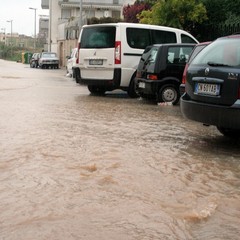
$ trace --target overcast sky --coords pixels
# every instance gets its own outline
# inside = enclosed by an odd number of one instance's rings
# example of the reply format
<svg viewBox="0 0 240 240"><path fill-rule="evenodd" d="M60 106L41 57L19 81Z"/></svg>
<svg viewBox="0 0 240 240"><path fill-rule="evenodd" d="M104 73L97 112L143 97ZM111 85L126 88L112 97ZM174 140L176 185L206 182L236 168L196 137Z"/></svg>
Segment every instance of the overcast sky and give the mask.
<svg viewBox="0 0 240 240"><path fill-rule="evenodd" d="M5 28L6 33L11 33L11 23L10 23L6 21L12 20L12 29L13 33L26 34L24 35L30 36L34 36L34 18L35 20L34 10L30 10L29 7L36 8L37 8L36 17L37 15L36 28L36 32L38 35L39 29L39 15L48 15L50 11L41 9L41 0L0 0L0 31L3 32L3 28ZM135 0L125 0L125 3L131 3L135 2Z"/></svg>
<svg viewBox="0 0 240 240"><path fill-rule="evenodd" d="M37 8L36 14L37 20L36 24L37 26L36 31L37 35L39 31L39 15L48 15L49 11L41 9L41 0L0 0L0 30L1 32L5 31L1 28L5 28L6 33L10 33L11 31L11 23L7 22L9 20L13 20L12 23L12 30L14 33L16 32L20 34L24 34L29 36L33 36L34 34L34 18L35 20L34 10L30 10L29 7L36 8Z"/></svg>

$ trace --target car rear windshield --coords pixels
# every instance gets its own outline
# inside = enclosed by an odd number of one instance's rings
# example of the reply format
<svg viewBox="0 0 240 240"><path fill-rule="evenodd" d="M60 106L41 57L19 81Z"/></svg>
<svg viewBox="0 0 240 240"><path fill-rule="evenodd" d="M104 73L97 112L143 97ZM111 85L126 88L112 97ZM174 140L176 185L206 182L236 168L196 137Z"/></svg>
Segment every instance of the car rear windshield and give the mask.
<svg viewBox="0 0 240 240"><path fill-rule="evenodd" d="M191 55L188 61L189 61L189 64L191 62L200 51L203 51L201 50L207 46L207 44L205 45L206 44L202 45L204 44L196 46L191 54Z"/></svg>
<svg viewBox="0 0 240 240"><path fill-rule="evenodd" d="M57 57L57 54L55 53L44 53L43 52L42 57L49 58L53 58Z"/></svg>
<svg viewBox="0 0 240 240"><path fill-rule="evenodd" d="M192 64L200 65L205 64L217 66L224 66L239 67L240 65L240 39L235 39L223 38L225 39L221 39L217 40L203 49L195 58L192 62Z"/></svg>
<svg viewBox="0 0 240 240"><path fill-rule="evenodd" d="M81 40L81 48L114 48L115 46L115 42L116 28L113 26L102 26L100 27L96 27L84 28L82 33Z"/></svg>

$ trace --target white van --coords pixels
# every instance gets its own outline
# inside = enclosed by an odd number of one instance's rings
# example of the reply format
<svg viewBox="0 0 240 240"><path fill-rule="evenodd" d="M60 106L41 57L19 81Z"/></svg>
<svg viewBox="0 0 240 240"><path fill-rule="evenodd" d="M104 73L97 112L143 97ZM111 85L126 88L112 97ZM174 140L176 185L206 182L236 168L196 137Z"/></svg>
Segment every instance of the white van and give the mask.
<svg viewBox="0 0 240 240"><path fill-rule="evenodd" d="M83 26L82 30L79 37L78 48L78 55L77 64L74 70L76 82L82 84L87 85L90 92L94 94L103 94L107 91L110 91L116 89L121 89L128 92L130 97L135 97L136 95L134 83L134 79L136 74L136 70L141 56L146 46L159 43L199 43L191 34L179 29L161 26L143 24L129 23L109 23L107 24L103 24L87 25Z"/></svg>

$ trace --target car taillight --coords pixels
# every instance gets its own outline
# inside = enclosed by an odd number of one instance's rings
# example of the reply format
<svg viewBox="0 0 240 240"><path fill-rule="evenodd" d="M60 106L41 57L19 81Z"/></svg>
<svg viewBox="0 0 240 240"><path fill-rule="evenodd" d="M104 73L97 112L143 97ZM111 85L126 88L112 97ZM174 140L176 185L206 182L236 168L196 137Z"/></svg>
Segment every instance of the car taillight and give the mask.
<svg viewBox="0 0 240 240"><path fill-rule="evenodd" d="M188 66L188 64L186 64L184 70L182 78L182 84L186 84L186 77Z"/></svg>
<svg viewBox="0 0 240 240"><path fill-rule="evenodd" d="M78 52L77 56L76 63L79 64L79 58L80 52L79 52L81 44L79 42L78 47Z"/></svg>
<svg viewBox="0 0 240 240"><path fill-rule="evenodd" d="M147 77L147 79L152 80L157 80L158 79L157 75L153 74L148 74Z"/></svg>
<svg viewBox="0 0 240 240"><path fill-rule="evenodd" d="M115 64L121 64L121 42L120 41L116 41L115 44Z"/></svg>

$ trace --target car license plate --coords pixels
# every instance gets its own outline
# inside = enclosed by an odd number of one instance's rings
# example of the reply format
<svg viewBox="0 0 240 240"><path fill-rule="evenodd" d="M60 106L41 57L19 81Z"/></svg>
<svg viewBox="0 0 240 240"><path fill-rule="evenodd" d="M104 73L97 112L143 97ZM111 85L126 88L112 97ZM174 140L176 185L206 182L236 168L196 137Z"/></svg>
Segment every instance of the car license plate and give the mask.
<svg viewBox="0 0 240 240"><path fill-rule="evenodd" d="M143 82L139 82L139 88L145 88L145 83Z"/></svg>
<svg viewBox="0 0 240 240"><path fill-rule="evenodd" d="M220 91L220 86L219 84L215 84L201 83L197 83L195 86L195 93L199 94L203 94L216 96L219 95Z"/></svg>
<svg viewBox="0 0 240 240"><path fill-rule="evenodd" d="M89 61L89 65L103 65L103 59L90 59Z"/></svg>

